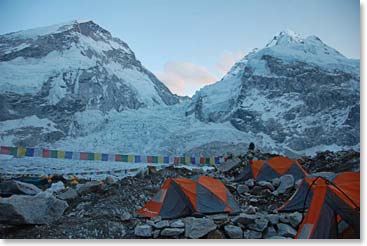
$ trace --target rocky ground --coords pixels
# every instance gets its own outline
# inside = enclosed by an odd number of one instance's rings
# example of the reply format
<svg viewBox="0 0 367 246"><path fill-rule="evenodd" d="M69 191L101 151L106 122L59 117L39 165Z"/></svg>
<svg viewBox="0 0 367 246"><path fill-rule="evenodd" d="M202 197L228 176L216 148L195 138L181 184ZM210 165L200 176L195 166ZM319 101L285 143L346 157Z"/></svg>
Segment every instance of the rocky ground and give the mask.
<svg viewBox="0 0 367 246"><path fill-rule="evenodd" d="M46 184L39 189L23 183L10 185L9 181L3 180L0 184L0 190L4 195L7 189L21 195L0 198L0 238L136 238L203 238L218 239L231 238L260 239L293 238L302 220L302 214L297 212L291 213L279 213L275 210L285 202L294 192L298 182L290 175L285 175L278 179L257 182L251 179L241 183L233 182L233 178L246 163L246 157L238 157L240 161L226 172L214 170L206 172L205 175L220 179L235 197L241 209L241 213L236 215L221 214L205 215L167 220L163 220L159 217L152 219L143 218L135 214L136 210L140 208L158 191L165 180L169 177L184 177L188 178L205 173L200 169L192 170L170 167L162 170L148 169L134 177L129 177L119 180L109 177L102 181L79 180L79 182L65 180L61 177L55 178L52 183ZM330 152L320 153L312 158L303 158L298 161L311 173L325 171L341 172L346 171L359 171L359 152L345 151L336 153ZM265 159L272 156L268 154L256 153L254 158ZM12 209L17 206L22 215L15 215Z"/></svg>

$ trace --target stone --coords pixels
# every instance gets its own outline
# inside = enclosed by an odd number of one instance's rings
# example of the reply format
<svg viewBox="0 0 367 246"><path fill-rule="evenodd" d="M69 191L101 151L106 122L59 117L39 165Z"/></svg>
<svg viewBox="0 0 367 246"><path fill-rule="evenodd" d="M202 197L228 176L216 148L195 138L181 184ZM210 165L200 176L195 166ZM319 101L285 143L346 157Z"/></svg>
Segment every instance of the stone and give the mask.
<svg viewBox="0 0 367 246"><path fill-rule="evenodd" d="M293 175L288 174L280 177L280 184L278 188L273 192L274 195L283 194L289 190L289 189L293 188L294 184L294 179Z"/></svg>
<svg viewBox="0 0 367 246"><path fill-rule="evenodd" d="M237 191L240 195L241 194L248 192L249 192L249 187L246 185L240 184L239 186L238 184Z"/></svg>
<svg viewBox="0 0 367 246"><path fill-rule="evenodd" d="M208 218L198 218L188 217L186 218L185 219L185 237L188 238L197 239L202 237L206 235L210 232L216 229L217 227L213 220Z"/></svg>
<svg viewBox="0 0 367 246"><path fill-rule="evenodd" d="M267 227L264 233L264 237L265 239L269 239L272 238L272 237L277 235L277 232L273 226L268 226L270 227Z"/></svg>
<svg viewBox="0 0 367 246"><path fill-rule="evenodd" d="M258 185L256 185L252 188L251 193L255 195L260 195L264 190L264 188Z"/></svg>
<svg viewBox="0 0 367 246"><path fill-rule="evenodd" d="M273 184L267 181L259 181L257 184L262 187L264 188L268 188L269 190L274 191L275 189L273 185L271 185Z"/></svg>
<svg viewBox="0 0 367 246"><path fill-rule="evenodd" d="M161 231L160 235L166 237L172 237L181 235L185 230L186 229L180 228L165 228Z"/></svg>
<svg viewBox="0 0 367 246"><path fill-rule="evenodd" d="M76 188L79 195L80 194L92 192L95 192L99 190L100 189L100 185L99 182L95 181L91 181L84 184L78 184Z"/></svg>
<svg viewBox="0 0 367 246"><path fill-rule="evenodd" d="M267 220L264 218L259 218L255 220L255 223L249 225L248 227L249 229L257 231L262 232L267 228L268 224L268 220Z"/></svg>
<svg viewBox="0 0 367 246"><path fill-rule="evenodd" d="M153 233L153 238L158 238L160 235L160 230L154 230Z"/></svg>
<svg viewBox="0 0 367 246"><path fill-rule="evenodd" d="M52 183L50 188L47 189L46 192L55 193L57 193L65 189L65 186L63 182L61 181L56 182L58 183Z"/></svg>
<svg viewBox="0 0 367 246"><path fill-rule="evenodd" d="M228 214L226 213L218 213L220 214L215 214L206 216L207 218L212 219L215 221L213 222L220 224L226 222L228 218Z"/></svg>
<svg viewBox="0 0 367 246"><path fill-rule="evenodd" d="M280 223L277 226L278 230L277 231L277 235L280 236L286 237L290 237L294 238L296 236L297 232L296 230L289 225L288 224Z"/></svg>
<svg viewBox="0 0 367 246"><path fill-rule="evenodd" d="M156 223L162 220L161 216L157 216L153 218L152 221Z"/></svg>
<svg viewBox="0 0 367 246"><path fill-rule="evenodd" d="M108 233L109 233L115 237L113 238L121 238L125 237L127 233L124 225L120 223L112 221L108 221L106 224L107 229L108 227Z"/></svg>
<svg viewBox="0 0 367 246"><path fill-rule="evenodd" d="M57 197L58 198L62 200L72 200L77 198L78 196L78 194L76 190L72 188L70 188L58 194Z"/></svg>
<svg viewBox="0 0 367 246"><path fill-rule="evenodd" d="M251 205L247 206L243 211L244 213L249 214L256 214L256 213L258 209L258 208Z"/></svg>
<svg viewBox="0 0 367 246"><path fill-rule="evenodd" d="M241 213L241 214L233 218L232 217L232 222L238 224L247 225L255 222L256 219L260 217L259 216L255 214L249 214Z"/></svg>
<svg viewBox="0 0 367 246"><path fill-rule="evenodd" d="M229 238L234 239L239 239L243 238L243 232L241 228L237 226L231 225L225 225L224 227L225 233Z"/></svg>
<svg viewBox="0 0 367 246"><path fill-rule="evenodd" d="M116 182L114 178L111 176L107 176L105 180L105 182L107 185L111 185L115 183Z"/></svg>
<svg viewBox="0 0 367 246"><path fill-rule="evenodd" d="M290 223L289 219L287 214L280 214L279 218L280 222L285 223Z"/></svg>
<svg viewBox="0 0 367 246"><path fill-rule="evenodd" d="M266 217L266 218L270 223L271 225L275 225L279 223L280 215L276 214L268 214Z"/></svg>
<svg viewBox="0 0 367 246"><path fill-rule="evenodd" d="M0 184L0 196L5 197L7 197L15 194L22 195L20 194L27 195L35 195L43 191L34 185L18 181L10 180L12 181L8 181L2 182Z"/></svg>
<svg viewBox="0 0 367 246"><path fill-rule="evenodd" d="M151 226L154 226L155 225L154 221L150 220L147 220L146 223L147 224Z"/></svg>
<svg viewBox="0 0 367 246"><path fill-rule="evenodd" d="M167 220L163 220L161 221L160 221L154 224L153 227L158 228L156 229L161 229L167 227L169 227L169 222Z"/></svg>
<svg viewBox="0 0 367 246"><path fill-rule="evenodd" d="M185 226L184 222L180 219L181 220L177 220L171 223L170 226L170 227L177 228L181 228L185 227Z"/></svg>
<svg viewBox="0 0 367 246"><path fill-rule="evenodd" d="M148 238L152 236L152 227L149 225L146 224L142 225L137 225L134 230L135 237L136 236L146 238Z"/></svg>
<svg viewBox="0 0 367 246"><path fill-rule="evenodd" d="M121 221L128 221L132 219L132 215L128 212L127 211L123 211L122 214L121 213L119 217Z"/></svg>
<svg viewBox="0 0 367 246"><path fill-rule="evenodd" d="M229 159L224 163L218 166L218 169L223 172L227 172L239 166L240 166L240 165L242 161L237 157L236 157L232 159Z"/></svg>
<svg viewBox="0 0 367 246"><path fill-rule="evenodd" d="M280 184L280 178L276 178L272 179L271 184L272 182L272 184L276 189Z"/></svg>
<svg viewBox="0 0 367 246"><path fill-rule="evenodd" d="M149 176L149 169L145 167L141 168L140 168L135 175L135 177L142 179L144 179L148 174Z"/></svg>
<svg viewBox="0 0 367 246"><path fill-rule="evenodd" d="M51 194L47 192L41 192L34 196L22 195L14 195L8 198L4 198L0 199L0 221L9 224L50 224L58 220L63 214L65 210L68 206L67 202L58 199Z"/></svg>
<svg viewBox="0 0 367 246"><path fill-rule="evenodd" d="M221 231L217 229L217 230L212 231L208 233L207 238L208 239L225 239L225 237L222 231Z"/></svg>
<svg viewBox="0 0 367 246"><path fill-rule="evenodd" d="M245 181L245 185L246 185L250 188L254 186L255 184L254 179L249 179Z"/></svg>
<svg viewBox="0 0 367 246"><path fill-rule="evenodd" d="M245 230L243 234L243 238L246 239L261 239L262 237L262 233L257 231L249 230Z"/></svg>
<svg viewBox="0 0 367 246"><path fill-rule="evenodd" d="M273 236L267 239L286 239L288 238L281 236L276 236L278 235L274 236Z"/></svg>
<svg viewBox="0 0 367 246"><path fill-rule="evenodd" d="M289 223L293 226L291 227L297 228L301 222L303 218L302 214L299 212L294 212L292 213L287 215L287 217L289 221Z"/></svg>
<svg viewBox="0 0 367 246"><path fill-rule="evenodd" d="M258 201L258 199L256 198L252 198L248 201L252 203L257 203Z"/></svg>

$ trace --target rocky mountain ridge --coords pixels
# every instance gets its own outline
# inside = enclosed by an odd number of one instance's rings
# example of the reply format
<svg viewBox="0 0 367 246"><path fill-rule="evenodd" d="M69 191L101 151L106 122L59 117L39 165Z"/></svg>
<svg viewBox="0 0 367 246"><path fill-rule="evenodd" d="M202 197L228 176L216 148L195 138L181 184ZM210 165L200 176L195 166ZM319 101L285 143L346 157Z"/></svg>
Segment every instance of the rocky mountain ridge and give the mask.
<svg viewBox="0 0 367 246"><path fill-rule="evenodd" d="M131 109L136 109L158 105L172 105L178 103L181 98L172 94L166 86L160 81L137 60L133 52L126 43L114 37L106 30L91 21L82 22L73 21L68 23L6 34L0 36L0 106L0 121L15 120L35 116L40 119L47 119L54 123L58 130L47 134L42 134L43 129L38 127L24 128L8 133L22 137L22 132L28 131L34 138L39 137L41 142L53 142L68 135L75 113L87 110L98 110L105 113L113 110L118 112Z"/></svg>
<svg viewBox="0 0 367 246"><path fill-rule="evenodd" d="M64 24L1 35L0 40L0 141L1 145L42 146L63 150L86 151L105 151L136 154L169 155L221 155L231 152L238 154L245 152L249 142L255 142L257 147L264 151L279 153L291 156L310 155L323 150L359 149L360 138L359 61L347 58L314 36L303 38L291 31L280 32L262 49L256 49L237 62L221 80L200 90L191 99L174 95L150 72L142 66L126 43L114 37L106 30L91 21L82 22L74 21Z"/></svg>

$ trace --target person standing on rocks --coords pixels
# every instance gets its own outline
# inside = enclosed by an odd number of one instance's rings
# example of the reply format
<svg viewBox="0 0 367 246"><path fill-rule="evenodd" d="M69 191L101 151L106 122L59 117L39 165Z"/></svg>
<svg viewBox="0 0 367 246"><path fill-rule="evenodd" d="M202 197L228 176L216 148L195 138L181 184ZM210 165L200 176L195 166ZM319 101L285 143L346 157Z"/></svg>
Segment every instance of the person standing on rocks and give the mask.
<svg viewBox="0 0 367 246"><path fill-rule="evenodd" d="M252 141L249 145L247 154L246 156L248 160L253 160L255 152L255 145Z"/></svg>

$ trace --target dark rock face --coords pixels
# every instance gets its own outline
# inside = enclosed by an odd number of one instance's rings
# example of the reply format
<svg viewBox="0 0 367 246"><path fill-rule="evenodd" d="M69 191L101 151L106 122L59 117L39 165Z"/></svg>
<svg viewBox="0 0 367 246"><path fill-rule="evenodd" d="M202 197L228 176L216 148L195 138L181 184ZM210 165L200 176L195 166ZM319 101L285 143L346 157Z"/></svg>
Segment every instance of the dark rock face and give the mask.
<svg viewBox="0 0 367 246"><path fill-rule="evenodd" d="M33 134L29 140L25 140L28 146L33 146L45 140L49 143L56 141L67 135L75 113L91 109L107 112L111 110L121 111L129 109L136 109L156 104L172 105L179 102L178 96L172 94L166 86L160 81L137 60L134 53L130 49L127 44L117 38L112 37L110 33L93 22L74 22L59 27L56 31L34 37L28 36L22 32L0 35L0 65L11 63L17 59L29 59L29 63L42 61L53 54L57 54L58 57L68 57L69 53L73 51L70 59L80 60L80 64L85 60L92 65L85 66L72 63L69 67L65 68L64 64L60 64L60 68L55 67L51 74L43 81L31 81L43 85L34 92L26 92L16 89L8 90L6 85L0 93L0 121L19 119L34 115L41 119L46 118L55 123L60 131L55 133L51 141L47 141L48 137L38 133ZM134 80L142 80L150 84L152 98L147 98L142 91L146 88L135 88L131 85L137 82ZM7 78L0 75L0 86L9 82ZM15 134L17 136L16 132L4 132L5 135ZM124 75L124 71L128 71L134 74ZM19 71L23 69L22 65L19 65Z"/></svg>
<svg viewBox="0 0 367 246"><path fill-rule="evenodd" d="M359 65L356 61L347 59L338 52L324 44L321 40L314 37L310 37L301 41L277 44L249 54L233 66L230 72L220 81L215 84L205 87L194 95L192 103L187 111L187 115L194 114L199 120L207 122L223 122L228 121L237 129L254 135L261 134L269 136L273 142L272 145L276 145L281 149L285 147L294 151L300 151L322 145L332 145L352 147L360 144L360 114ZM285 34L281 34L279 38L287 38Z"/></svg>

